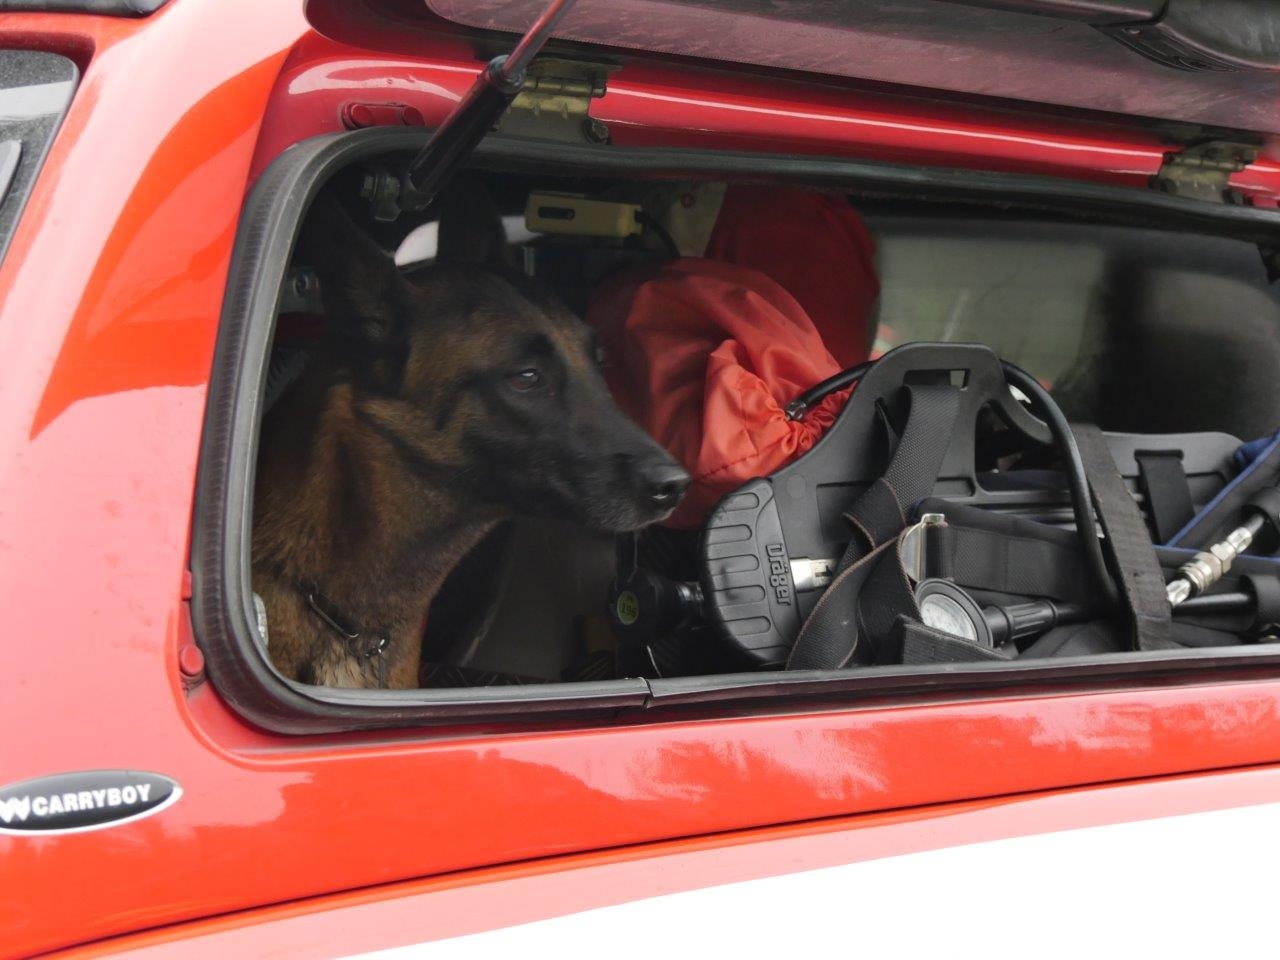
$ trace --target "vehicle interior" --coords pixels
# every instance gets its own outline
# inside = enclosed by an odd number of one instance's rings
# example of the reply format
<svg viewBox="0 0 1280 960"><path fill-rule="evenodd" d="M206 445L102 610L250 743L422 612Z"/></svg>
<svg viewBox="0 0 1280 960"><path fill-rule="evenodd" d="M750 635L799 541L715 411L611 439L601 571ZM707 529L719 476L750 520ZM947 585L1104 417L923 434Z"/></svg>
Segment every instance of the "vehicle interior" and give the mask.
<svg viewBox="0 0 1280 960"><path fill-rule="evenodd" d="M1035 375L1071 420L1095 423L1108 432L1149 435L1204 433L1251 440L1272 434L1280 420L1280 393L1267 373L1280 367L1280 307L1255 244L1243 240L959 205L953 208L827 192L864 223L873 243L877 292L860 362L909 342L981 343ZM424 635L424 687L595 681L637 676L655 678L733 673L756 665L712 624L691 618L664 625L652 636L636 637L611 614L627 549L670 579L698 580L698 531L657 526L633 536L613 537L562 521L520 516L502 525L464 557L434 602ZM482 181L503 215L511 259L581 316L589 315L594 290L617 271L676 258L682 225L667 215L725 192L725 182L617 180L488 172ZM304 361L319 302L288 291L314 288L305 262L294 262L281 306L265 405L268 411ZM643 227L628 226L625 236L592 236L554 219L548 204L583 200L644 210ZM436 221L379 224L370 217L365 222L409 276L434 261ZM1204 504L1226 483L1228 466L1193 478L1195 502ZM993 468L1000 456L998 431L989 423L977 451ZM1060 503L1020 508L1024 515L1060 523ZM1198 372L1206 368L1233 373L1206 381ZM851 266L827 262L822 268L837 275ZM350 171L334 180L341 190Z"/></svg>

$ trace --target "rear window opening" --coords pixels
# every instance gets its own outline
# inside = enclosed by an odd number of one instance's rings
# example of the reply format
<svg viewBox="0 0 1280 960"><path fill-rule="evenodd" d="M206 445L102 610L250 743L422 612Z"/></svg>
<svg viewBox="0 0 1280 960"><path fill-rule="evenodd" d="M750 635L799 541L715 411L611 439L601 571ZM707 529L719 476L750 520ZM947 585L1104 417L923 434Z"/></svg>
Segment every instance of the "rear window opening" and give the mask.
<svg viewBox="0 0 1280 960"><path fill-rule="evenodd" d="M1097 424L1155 542L1166 578L1193 554L1156 521L1148 460L1170 455L1193 514L1204 514L1242 474L1240 443L1272 436L1280 422L1280 393L1268 372L1280 368L1280 308L1257 244L1275 228L1272 215L1096 186L945 171L935 179L888 166L739 155L586 148L489 140L462 181L422 216L381 223L360 191L372 171L402 163L418 132L382 130L324 138L276 161L247 205L222 342L210 442L227 453L206 455L201 491L197 603L215 682L261 724L289 731L542 713L601 714L711 700L963 689L1172 670L1269 656L1270 632L1227 605L1190 618L1168 650L1131 650L1123 627L1091 616L1008 642L999 656L785 670L786 649L758 638L781 628L781 602L810 617L841 557L792 554L761 590L736 580L732 505L695 484L674 517L655 523L562 509L564 496L537 486L542 460L521 460L522 434L550 424L520 405L527 390L573 391L601 346L608 393L585 393L595 405L617 402L636 419L695 426L709 393L636 398L651 383L691 383L738 357L697 347L686 322L662 323L692 308L679 283L645 286L678 259L730 263L733 276L712 271L733 318L750 317L761 291L781 287L804 314L848 313L848 328L814 325L833 373L912 343L982 344L1032 375L1072 422ZM529 512L511 511L449 553L423 626L420 670L391 677L381 658L386 626L369 615L370 582L357 617L334 594L353 589L295 577L287 614L275 617L262 598L264 526L278 565L307 547L299 500L323 495L341 505L342 530L326 532L325 550L361 552L371 537L388 546L378 575L403 583L421 560L375 500L403 496L361 478L438 482L442 470L469 477L479 501L529 488ZM1039 522L1073 550L1075 519L1058 448L1024 440L994 406L974 418L969 473L943 472L923 508L982 509L1003 523ZM335 252L334 210L379 249L404 279L429 289L428 309L476 312L469 335L483 347L458 352L456 326L436 344L379 312L414 308L384 300L370 271L333 276L334 256L368 257L344 238ZM805 207L816 199L855 240L842 247L815 235L810 251L771 271L734 243L767 249L774 201ZM535 304L546 291L584 323L490 324L493 294L471 267L496 260ZM929 600L934 627L967 614L999 632L999 613L1029 598L1012 590L976 588ZM836 508L869 479L851 468L848 484L818 484L821 542L852 536ZM330 635L339 661L321 670L281 654L297 621ZM1238 596L1251 590L1245 576L1274 577L1269 559L1243 558L1213 592ZM334 391L360 395L340 408L368 447L327 441ZM984 374L931 368L904 378L918 390L936 382L977 388ZM295 477L295 493L262 495L266 457L295 464L272 475ZM910 419L893 401L877 413L890 447ZM628 310L650 326L644 362L636 361L634 329L615 329ZM379 329L332 332L362 310ZM317 486L305 474L319 463L340 479ZM729 212L743 221L736 237L715 234ZM865 241L865 263L830 258ZM288 502L280 529L261 511ZM806 457L813 439L767 472ZM445 455L430 446L441 435L458 444ZM839 391L813 403L840 412ZM314 456L315 442L335 443L326 457ZM320 369L344 371L333 381L316 380ZM555 416L590 418L571 404ZM420 409L395 405L410 392Z"/></svg>

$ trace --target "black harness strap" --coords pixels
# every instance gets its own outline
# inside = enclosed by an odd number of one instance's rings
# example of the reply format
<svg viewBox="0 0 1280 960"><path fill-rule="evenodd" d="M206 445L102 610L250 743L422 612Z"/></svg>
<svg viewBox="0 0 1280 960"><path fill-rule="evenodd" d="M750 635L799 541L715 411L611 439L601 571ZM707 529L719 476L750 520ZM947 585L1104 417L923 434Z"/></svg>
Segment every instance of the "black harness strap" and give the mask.
<svg viewBox="0 0 1280 960"><path fill-rule="evenodd" d="M1085 570L1079 551L1042 540L1017 538L1005 533L962 526L952 523L946 533L951 546L952 580L963 586L1025 596L1033 596L1085 605L1097 600L1091 578Z"/></svg>
<svg viewBox="0 0 1280 960"><path fill-rule="evenodd" d="M868 649L871 645L859 625L859 603L864 587L877 565L894 546L895 540L881 545L839 572L828 587L802 626L786 663L787 670L817 670L838 669L856 663L871 663L875 654Z"/></svg>
<svg viewBox="0 0 1280 960"><path fill-rule="evenodd" d="M883 477L867 488L845 515L856 530L837 568L836 576L802 626L787 662L787 669L836 669L855 663L894 662L900 654L888 641L898 615L920 615L900 558L899 537L907 525L906 516L916 501L930 493L939 473L959 408L959 391L955 387L939 385L909 385L910 408L907 423Z"/></svg>
<svg viewBox="0 0 1280 960"><path fill-rule="evenodd" d="M1180 454L1174 450L1173 451L1139 452L1135 456L1139 469L1141 485L1145 493L1159 543L1168 543L1194 516L1194 507L1188 482Z"/></svg>
<svg viewBox="0 0 1280 960"><path fill-rule="evenodd" d="M1157 650L1178 648L1171 635L1171 609L1165 593L1165 581L1144 521L1117 468L1101 431L1094 425L1076 424L1072 428L1089 482L1095 507L1114 559L1123 596L1132 613L1136 645L1139 650Z"/></svg>
<svg viewBox="0 0 1280 960"><path fill-rule="evenodd" d="M942 513L947 519L947 526L940 531L937 542L942 555L938 560L939 570L928 575L946 577L965 587L1024 596L1044 597L1057 601L1089 606L1097 602L1097 591L1084 561L1076 534L1021 517L1003 515L962 504L931 498L920 503L918 513Z"/></svg>
<svg viewBox="0 0 1280 960"><path fill-rule="evenodd" d="M902 662L902 646L895 633L896 623L901 619L919 620L921 615L914 593L914 589L903 562L903 536L901 533L867 579L857 613L859 635L867 638L861 652L865 663L888 664Z"/></svg>
<svg viewBox="0 0 1280 960"><path fill-rule="evenodd" d="M856 531L839 565L841 570L879 545L895 537L907 524L906 515L917 501L931 493L941 468L959 410L960 396L957 388L947 385L915 385L906 387L910 403L908 419L884 475L863 492L845 515Z"/></svg>
<svg viewBox="0 0 1280 960"><path fill-rule="evenodd" d="M944 633L913 621L907 617L900 617L896 626L896 639L901 648L901 663L909 665L917 665L970 662L987 660L1000 661L1012 659L1017 651L1010 649L993 649L960 637Z"/></svg>

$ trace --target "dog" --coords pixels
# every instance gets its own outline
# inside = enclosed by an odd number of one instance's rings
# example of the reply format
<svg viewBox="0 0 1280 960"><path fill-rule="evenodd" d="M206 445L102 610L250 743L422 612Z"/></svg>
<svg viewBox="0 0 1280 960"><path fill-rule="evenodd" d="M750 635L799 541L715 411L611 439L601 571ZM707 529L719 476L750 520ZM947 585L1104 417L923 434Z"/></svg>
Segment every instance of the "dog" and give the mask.
<svg viewBox="0 0 1280 960"><path fill-rule="evenodd" d="M262 421L251 550L253 587L265 607L270 658L281 675L301 683L350 688L410 688L418 685L422 632L430 603L453 566L499 522L520 515L571 519L599 531L626 532L663 520L676 507L690 479L686 471L617 407L602 380L592 331L543 288L505 265L505 234L496 209L477 184L460 183L442 198L436 263L409 278L330 193L319 196L302 226L297 256L318 274L327 326L307 366Z"/></svg>

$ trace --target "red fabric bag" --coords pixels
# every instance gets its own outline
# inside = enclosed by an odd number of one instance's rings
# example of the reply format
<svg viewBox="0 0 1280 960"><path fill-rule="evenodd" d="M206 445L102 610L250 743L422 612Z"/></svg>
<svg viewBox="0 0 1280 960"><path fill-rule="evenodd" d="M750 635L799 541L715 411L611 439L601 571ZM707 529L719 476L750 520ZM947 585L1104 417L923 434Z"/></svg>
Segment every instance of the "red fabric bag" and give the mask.
<svg viewBox="0 0 1280 960"><path fill-rule="evenodd" d="M690 258L624 270L606 279L594 292L587 319L599 332L606 354L606 379L620 406L684 465L694 481L669 525L696 528L719 498L753 477L767 475L809 449L836 417L849 392L830 395L798 421L787 420L782 408L800 393L843 368L827 348L817 328L793 296L763 273L737 265Z"/></svg>
<svg viewBox="0 0 1280 960"><path fill-rule="evenodd" d="M874 241L859 215L842 196L783 186L732 185L726 192L704 255L708 258L753 268L767 275L790 293L808 315L842 370L866 360L871 343L870 324L879 289L874 257Z"/></svg>
<svg viewBox="0 0 1280 960"><path fill-rule="evenodd" d="M835 419L849 392L831 395L798 422L787 421L782 408L800 393L831 375L867 359L871 319L879 290L872 238L856 211L840 196L781 186L733 185L726 190L706 247L706 259L683 259L660 266L633 268L607 279L594 293L587 320L598 328L610 360L605 375L620 406L682 462L694 480L670 525L699 527L716 501L751 478L770 474L809 449Z"/></svg>

